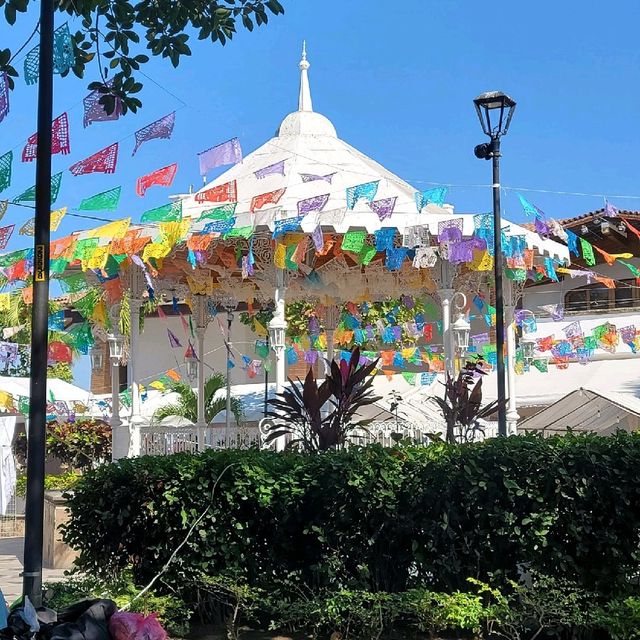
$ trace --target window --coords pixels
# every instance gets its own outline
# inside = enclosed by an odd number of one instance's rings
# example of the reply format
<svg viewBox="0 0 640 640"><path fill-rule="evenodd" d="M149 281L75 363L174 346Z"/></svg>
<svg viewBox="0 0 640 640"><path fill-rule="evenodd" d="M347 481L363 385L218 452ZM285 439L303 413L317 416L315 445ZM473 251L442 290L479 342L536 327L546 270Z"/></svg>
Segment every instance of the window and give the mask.
<svg viewBox="0 0 640 640"><path fill-rule="evenodd" d="M569 291L565 294L565 308L566 312L603 311L640 307L640 292L636 285L635 279L616 281L616 289L610 289L601 284L597 283Z"/></svg>

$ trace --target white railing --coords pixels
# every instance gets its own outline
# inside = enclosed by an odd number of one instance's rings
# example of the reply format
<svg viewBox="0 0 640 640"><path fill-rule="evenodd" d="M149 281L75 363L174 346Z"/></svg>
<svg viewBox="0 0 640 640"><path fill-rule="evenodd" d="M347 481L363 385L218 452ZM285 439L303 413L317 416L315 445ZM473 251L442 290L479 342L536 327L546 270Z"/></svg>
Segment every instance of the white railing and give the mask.
<svg viewBox="0 0 640 640"><path fill-rule="evenodd" d="M202 449L244 449L252 447L264 447L264 435L258 427L245 427L231 426L228 430L223 426L210 426L203 429L192 426L152 425L140 427L141 455L169 455L174 453L189 452L194 453L201 449L197 446L200 438L204 441ZM378 443L384 446L392 446L400 439L409 439L416 443L429 444L428 434L436 432L441 434L442 428L441 424L425 425L408 425L401 421L372 422L366 429L357 429L351 432L347 445L363 445Z"/></svg>
<svg viewBox="0 0 640 640"><path fill-rule="evenodd" d="M259 447L261 442L260 434L257 427L245 427L231 426L228 430L223 426L210 426L203 429L193 426L152 425L140 427L140 455L169 455L174 453L189 452L194 453L201 449L215 448L213 449ZM202 439L202 447L198 447L199 439Z"/></svg>

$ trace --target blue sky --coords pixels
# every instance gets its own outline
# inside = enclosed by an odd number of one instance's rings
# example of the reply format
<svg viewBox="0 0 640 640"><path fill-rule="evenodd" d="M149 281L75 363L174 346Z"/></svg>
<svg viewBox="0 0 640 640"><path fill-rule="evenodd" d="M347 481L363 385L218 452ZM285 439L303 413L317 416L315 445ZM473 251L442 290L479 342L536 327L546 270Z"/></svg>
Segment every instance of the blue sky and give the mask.
<svg viewBox="0 0 640 640"><path fill-rule="evenodd" d="M503 144L502 184L541 190L606 194L620 207L640 207L640 200L612 197L619 194L640 196L637 174L639 84L637 26L640 22L640 4L631 0L619 0L613 9L588 10L591 3L541 0L535 3L411 0L391 4L380 0L351 0L334 4L310 0L281 0L287 13L252 33L241 31L227 47L193 41L193 55L175 71L167 61L153 61L143 70L163 88L146 79L141 113L82 129L82 99L97 70L90 67L88 80L55 77L54 116L68 110L71 129L71 156L54 156L54 173L115 141L122 140L116 175L65 176L57 206L77 206L82 198L121 184L124 188L120 211L113 218L131 215L135 222L142 211L164 203L167 195L200 183L196 153L236 135L247 153L271 137L284 115L296 107L301 40L307 38L314 108L332 119L341 137L416 186L427 189L429 182L474 185L490 183L490 163L475 159L472 148L483 140L471 100L482 91L501 89L519 102L510 132ZM12 147L18 156L27 137L36 130L36 88L18 79L9 115L0 125L0 154ZM540 193L524 194L553 218L577 215L602 205L602 198ZM149 141L131 158L134 131L173 110L178 110L172 141ZM176 161L180 168L173 189L153 188L143 200L134 194L135 178ZM488 188L452 187L448 198L460 213L490 210L491 198ZM0 24L0 44L17 48L34 26L37 6L13 27ZM35 165L16 161L12 186L0 198L13 197L34 183ZM505 215L516 221L524 219L514 193L505 193ZM21 224L30 216L26 210L11 206L3 222ZM67 217L55 237L86 226L81 220ZM16 234L8 248L28 247L30 240Z"/></svg>

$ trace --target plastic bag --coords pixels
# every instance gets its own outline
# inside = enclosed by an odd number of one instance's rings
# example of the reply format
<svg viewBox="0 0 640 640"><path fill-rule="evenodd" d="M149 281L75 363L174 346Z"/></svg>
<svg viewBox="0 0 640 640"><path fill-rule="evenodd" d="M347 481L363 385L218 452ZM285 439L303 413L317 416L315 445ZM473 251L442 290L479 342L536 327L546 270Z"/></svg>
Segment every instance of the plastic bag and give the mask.
<svg viewBox="0 0 640 640"><path fill-rule="evenodd" d="M113 640L167 640L167 633L157 620L155 614L152 614L147 617L140 613L124 612L117 612L109 619L109 630Z"/></svg>

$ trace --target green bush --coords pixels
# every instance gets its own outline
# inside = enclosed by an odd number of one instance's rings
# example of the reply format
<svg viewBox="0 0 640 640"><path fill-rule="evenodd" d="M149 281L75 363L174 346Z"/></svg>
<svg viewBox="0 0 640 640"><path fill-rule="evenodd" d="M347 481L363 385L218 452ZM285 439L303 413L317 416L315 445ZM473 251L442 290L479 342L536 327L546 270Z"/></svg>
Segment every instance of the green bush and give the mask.
<svg viewBox="0 0 640 640"><path fill-rule="evenodd" d="M136 582L145 583L158 572L198 518L202 517L164 577L180 582L198 575L238 574L252 587L272 589L274 577L286 579L292 590L303 587L314 592L349 590L399 592L415 587L451 592L468 589L466 576L504 584L518 579L520 567L575 581L582 588L616 593L637 568L640 530L640 436L623 434L605 438L589 435L542 438L530 435L459 446L439 444L430 447L354 448L312 456L264 451L225 451L123 460L86 473L70 498L71 518L64 533L68 542L80 552L79 566L90 573L108 575L132 566Z"/></svg>
<svg viewBox="0 0 640 640"><path fill-rule="evenodd" d="M52 474L45 475L45 490L52 491L66 491L73 488L81 476L77 471L70 471L58 475ZM26 495L26 475L22 475L17 478L16 485L16 495L24 498Z"/></svg>
<svg viewBox="0 0 640 640"><path fill-rule="evenodd" d="M106 581L87 576L72 576L59 581L45 584L43 604L57 611L86 598L106 598L114 600L119 608L126 606L129 611L138 612L147 615L155 613L163 626L173 635L183 637L188 631L192 610L183 600L174 595L162 595L152 591L147 592L137 599L133 599L139 591L133 584L129 576L125 573L115 580L111 581Z"/></svg>

